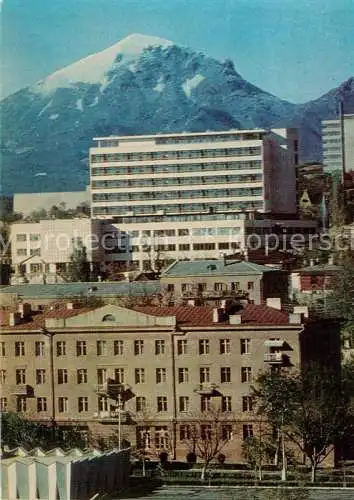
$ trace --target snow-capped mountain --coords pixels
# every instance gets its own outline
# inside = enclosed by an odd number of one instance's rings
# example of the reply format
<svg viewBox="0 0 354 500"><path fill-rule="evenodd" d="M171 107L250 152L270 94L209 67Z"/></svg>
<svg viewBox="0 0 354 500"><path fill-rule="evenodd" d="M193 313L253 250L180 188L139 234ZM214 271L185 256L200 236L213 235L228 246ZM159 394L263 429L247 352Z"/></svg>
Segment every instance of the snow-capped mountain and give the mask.
<svg viewBox="0 0 354 500"><path fill-rule="evenodd" d="M353 77L340 87L317 100L301 105L292 104L262 90L243 79L230 60L222 62L160 38L134 34L101 52L89 56L8 97L1 102L3 124L2 145L2 193L84 189L88 182L88 149L94 136L116 134L138 134L186 131L220 130L240 128L287 126L300 126L303 137L302 160L316 160L321 157L320 140L320 119L335 116L340 98L352 107L354 98L354 82Z"/></svg>

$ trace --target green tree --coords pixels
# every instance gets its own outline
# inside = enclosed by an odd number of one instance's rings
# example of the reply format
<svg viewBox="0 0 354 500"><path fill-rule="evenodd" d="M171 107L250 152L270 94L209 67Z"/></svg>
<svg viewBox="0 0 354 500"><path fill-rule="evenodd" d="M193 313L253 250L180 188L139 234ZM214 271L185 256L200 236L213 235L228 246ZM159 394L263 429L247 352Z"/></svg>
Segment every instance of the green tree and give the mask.
<svg viewBox="0 0 354 500"><path fill-rule="evenodd" d="M84 282L89 281L90 277L90 265L87 258L87 254L86 247L83 246L82 243L78 243L74 248L73 252L70 258L68 274L67 276L70 281L77 282Z"/></svg>
<svg viewBox="0 0 354 500"><path fill-rule="evenodd" d="M65 450L76 447L81 448L85 448L87 443L78 429L72 426L60 427L54 421L47 424L43 424L30 420L26 419L20 415L10 412L1 414L2 447L7 446L11 448L20 446L29 449L36 447L41 447L44 451L49 450L55 447L60 447Z"/></svg>
<svg viewBox="0 0 354 500"><path fill-rule="evenodd" d="M318 465L333 451L335 443L342 438L348 425L350 409L348 392L338 373L331 369L317 364L309 364L299 373L289 373L284 371L263 373L258 377L254 391L259 404L259 412L264 415L273 426L278 429L305 454L311 465L311 482L315 481Z"/></svg>

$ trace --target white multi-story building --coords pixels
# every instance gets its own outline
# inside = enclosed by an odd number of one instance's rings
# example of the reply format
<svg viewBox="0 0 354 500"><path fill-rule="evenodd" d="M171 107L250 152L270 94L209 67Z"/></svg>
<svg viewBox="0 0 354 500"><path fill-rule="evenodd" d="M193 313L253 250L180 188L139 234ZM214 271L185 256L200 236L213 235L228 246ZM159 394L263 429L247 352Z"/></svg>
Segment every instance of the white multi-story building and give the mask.
<svg viewBox="0 0 354 500"><path fill-rule="evenodd" d="M100 244L101 221L93 221L89 218L75 218L73 219L50 219L37 222L20 222L12 224L10 237L13 272L11 280L12 284L27 282L32 283L58 283L63 282L74 247L81 245L85 247L88 261L93 271L95 267L99 268L99 264L102 260L103 256Z"/></svg>
<svg viewBox="0 0 354 500"><path fill-rule="evenodd" d="M322 121L323 160L324 165L326 170L329 172L337 170L354 171L354 114L347 114L342 116L342 119L330 120L326 120Z"/></svg>
<svg viewBox="0 0 354 500"><path fill-rule="evenodd" d="M90 149L91 201L92 218L107 219L106 233L124 232L129 235L124 243L132 249L130 253L124 252L124 245L116 245L106 256L106 260L129 261L143 269L150 267L150 262L159 259L165 263L178 258L214 258L244 246L247 220L255 213L266 214L288 214L289 218L296 212L295 167L298 162L298 138L296 129L277 129L271 130L248 130L121 137L117 136L95 138L96 145Z"/></svg>

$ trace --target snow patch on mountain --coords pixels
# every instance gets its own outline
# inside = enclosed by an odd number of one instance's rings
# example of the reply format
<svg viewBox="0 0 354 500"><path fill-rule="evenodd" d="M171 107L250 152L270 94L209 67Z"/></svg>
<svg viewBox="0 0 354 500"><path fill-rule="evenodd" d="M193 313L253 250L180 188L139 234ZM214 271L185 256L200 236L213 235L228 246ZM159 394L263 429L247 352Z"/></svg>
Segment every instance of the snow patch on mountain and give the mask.
<svg viewBox="0 0 354 500"><path fill-rule="evenodd" d="M76 103L76 109L80 110L78 111L83 111L83 103L82 98L81 98L77 100Z"/></svg>
<svg viewBox="0 0 354 500"><path fill-rule="evenodd" d="M54 91L58 88L65 88L70 87L79 82L90 84L99 83L105 86L108 82L106 76L107 71L114 66L132 61L139 58L145 48L157 46L167 47L173 45L172 41L153 36L147 36L139 34L132 34L114 45L100 52L93 54L59 70L40 81L32 87L33 91L46 94Z"/></svg>
<svg viewBox="0 0 354 500"><path fill-rule="evenodd" d="M157 92L163 92L163 91L165 88L165 84L163 82L163 77L160 77L155 87L153 87L153 90Z"/></svg>
<svg viewBox="0 0 354 500"><path fill-rule="evenodd" d="M186 80L182 85L182 87L187 97L190 98L192 92L205 78L204 76L200 74L196 74L195 76L191 78Z"/></svg>
<svg viewBox="0 0 354 500"><path fill-rule="evenodd" d="M52 100L50 100L42 109L38 114L38 117L42 115L48 108L52 106Z"/></svg>
<svg viewBox="0 0 354 500"><path fill-rule="evenodd" d="M97 97L96 95L93 101L93 102L88 105L89 107L93 107L97 105L99 101L98 95Z"/></svg>
<svg viewBox="0 0 354 500"><path fill-rule="evenodd" d="M59 116L59 114L51 114L49 117L50 120L56 120Z"/></svg>

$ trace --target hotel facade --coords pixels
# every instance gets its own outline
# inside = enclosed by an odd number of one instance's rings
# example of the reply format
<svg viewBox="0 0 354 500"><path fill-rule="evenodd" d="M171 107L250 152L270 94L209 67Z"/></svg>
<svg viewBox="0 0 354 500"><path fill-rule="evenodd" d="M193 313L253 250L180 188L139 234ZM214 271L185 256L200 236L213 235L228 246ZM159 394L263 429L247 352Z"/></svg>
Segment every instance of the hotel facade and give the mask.
<svg viewBox="0 0 354 500"><path fill-rule="evenodd" d="M90 149L91 203L92 219L107 219L106 233L113 236L119 231L127 236L128 242L108 253L105 260L120 262L124 265L130 263L141 270L150 268L152 262L161 261L166 265L177 259L219 258L222 254L231 254L245 249L249 232L257 232L261 237L275 231L277 227L290 228L290 233L313 231L316 225L313 221L296 221L295 167L298 162L298 138L296 129L276 129L272 130L238 130L232 131L122 137L116 136L95 138L95 146ZM283 220L279 224L272 214L281 214ZM124 245L131 247L130 254L124 251Z"/></svg>

